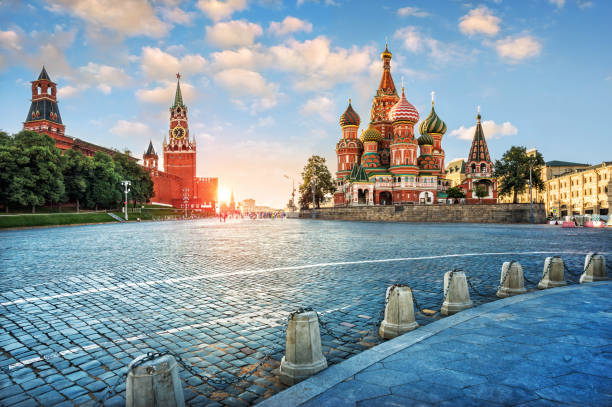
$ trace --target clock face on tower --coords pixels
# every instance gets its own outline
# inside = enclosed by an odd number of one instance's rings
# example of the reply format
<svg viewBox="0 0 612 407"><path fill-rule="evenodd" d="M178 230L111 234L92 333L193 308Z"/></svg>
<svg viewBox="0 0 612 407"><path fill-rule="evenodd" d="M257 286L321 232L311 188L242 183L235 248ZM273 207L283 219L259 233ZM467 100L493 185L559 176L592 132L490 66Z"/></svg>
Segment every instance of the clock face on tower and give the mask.
<svg viewBox="0 0 612 407"><path fill-rule="evenodd" d="M185 137L186 132L184 128L179 125L178 125L172 129L172 137L178 140L179 140Z"/></svg>

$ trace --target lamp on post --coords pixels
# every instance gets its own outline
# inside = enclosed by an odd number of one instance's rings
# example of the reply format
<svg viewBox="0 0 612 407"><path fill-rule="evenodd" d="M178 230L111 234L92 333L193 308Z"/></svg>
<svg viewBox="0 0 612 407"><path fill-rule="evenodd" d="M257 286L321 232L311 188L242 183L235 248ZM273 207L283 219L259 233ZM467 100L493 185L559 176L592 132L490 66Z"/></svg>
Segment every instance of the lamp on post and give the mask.
<svg viewBox="0 0 612 407"><path fill-rule="evenodd" d="M183 188L183 200L185 211L185 217L187 217L187 213L189 200L189 188Z"/></svg>
<svg viewBox="0 0 612 407"><path fill-rule="evenodd" d="M292 181L292 192L291 197L292 195L291 202L291 209L294 210L295 210L295 187L294 178L287 175L285 175L283 176L287 179L291 179Z"/></svg>
<svg viewBox="0 0 612 407"><path fill-rule="evenodd" d="M313 207L312 214L312 219L315 219L316 217L316 203L315 199L316 191L316 183L317 179L316 175L313 175L311 178L312 194L312 203Z"/></svg>
<svg viewBox="0 0 612 407"><path fill-rule="evenodd" d="M534 223L533 203L532 194L532 171L534 163L534 160L529 159L529 188L530 208L530 223Z"/></svg>
<svg viewBox="0 0 612 407"><path fill-rule="evenodd" d="M125 180L121 181L121 183L124 187L124 215L126 222L128 219L128 209L127 205L128 199L128 193L130 190L131 181L127 180Z"/></svg>

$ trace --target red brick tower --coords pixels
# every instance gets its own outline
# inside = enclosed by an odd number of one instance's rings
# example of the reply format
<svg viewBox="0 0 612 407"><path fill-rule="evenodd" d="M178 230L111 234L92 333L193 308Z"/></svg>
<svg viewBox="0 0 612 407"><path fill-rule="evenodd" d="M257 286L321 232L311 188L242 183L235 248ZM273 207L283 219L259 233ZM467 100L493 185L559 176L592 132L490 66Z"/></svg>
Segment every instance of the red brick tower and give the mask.
<svg viewBox="0 0 612 407"><path fill-rule="evenodd" d="M158 168L158 156L155 151L151 140L147 150L143 155L143 159L144 165L145 168L151 170L157 170Z"/></svg>
<svg viewBox="0 0 612 407"><path fill-rule="evenodd" d="M163 146L164 162L164 172L168 174L177 176L182 179L182 188L189 188L189 195L193 197L194 191L194 182L196 174L196 146L195 141L191 141L189 137L189 133L187 113L187 106L184 105L180 86L180 74L177 74L177 85L174 102L170 109L169 143L164 140Z"/></svg>
<svg viewBox="0 0 612 407"><path fill-rule="evenodd" d="M52 82L49 77L44 66L37 80L31 82L32 97L30 109L24 123L24 130L29 130L48 135L56 141L56 147L65 150L72 148L73 140L64 135L65 127L62 122L57 101L57 94L56 83Z"/></svg>
<svg viewBox="0 0 612 407"><path fill-rule="evenodd" d="M397 93L390 70L390 62L392 58L392 54L388 49L387 45L381 55L383 63L383 72L380 83L372 103L371 116L370 121L374 126L382 135L383 139L379 148L381 164L383 166L389 166L390 162L390 147L394 137L392 123L388 118L389 111L400 99Z"/></svg>
<svg viewBox="0 0 612 407"><path fill-rule="evenodd" d="M342 129L342 137L336 146L336 150L338 163L336 177L339 179L343 178L350 174L354 165L358 164L363 150L363 146L361 142L358 138L358 128L360 124L360 116L354 111L349 98L349 104L346 110L340 117L340 125Z"/></svg>

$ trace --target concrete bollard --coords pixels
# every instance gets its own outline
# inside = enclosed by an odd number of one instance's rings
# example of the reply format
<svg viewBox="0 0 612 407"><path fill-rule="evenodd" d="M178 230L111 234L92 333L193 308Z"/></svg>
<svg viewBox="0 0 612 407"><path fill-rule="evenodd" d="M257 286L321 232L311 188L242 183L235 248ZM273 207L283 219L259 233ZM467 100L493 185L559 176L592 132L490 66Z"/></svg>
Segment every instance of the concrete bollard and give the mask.
<svg viewBox="0 0 612 407"><path fill-rule="evenodd" d="M164 355L157 358L140 363L147 355L141 355L132 361L129 366L129 371L126 382L126 407L185 407L183 391L181 381L179 376L177 363L174 357L170 355Z"/></svg>
<svg viewBox="0 0 612 407"><path fill-rule="evenodd" d="M556 257L546 257L543 270L543 276L541 280L538 284L538 289L544 289L564 286L568 283L565 280L564 270L565 269L563 260L559 257L555 256Z"/></svg>
<svg viewBox="0 0 612 407"><path fill-rule="evenodd" d="M288 322L286 337L286 349L280 365L280 381L287 385L293 385L313 375L327 367L327 362L322 353L318 316L314 311L308 311L307 312L297 313L292 316Z"/></svg>
<svg viewBox="0 0 612 407"><path fill-rule="evenodd" d="M524 285L524 276L522 266L517 262L504 262L502 268L500 280L500 286L496 294L498 297L503 298L525 293L527 291Z"/></svg>
<svg viewBox="0 0 612 407"><path fill-rule="evenodd" d="M464 272L459 270L454 271L445 272L444 279L444 301L441 308L441 313L444 315L451 315L473 306L469 293L466 276Z"/></svg>
<svg viewBox="0 0 612 407"><path fill-rule="evenodd" d="M415 317L412 290L407 286L394 285L387 288L386 293L386 302L384 314L384 319L381 323L379 331L380 336L385 339L391 339L410 331L418 327Z"/></svg>
<svg viewBox="0 0 612 407"><path fill-rule="evenodd" d="M605 258L601 255L591 253L586 256L585 261L584 270L580 278L579 282L582 283L588 282L608 280L606 269Z"/></svg>

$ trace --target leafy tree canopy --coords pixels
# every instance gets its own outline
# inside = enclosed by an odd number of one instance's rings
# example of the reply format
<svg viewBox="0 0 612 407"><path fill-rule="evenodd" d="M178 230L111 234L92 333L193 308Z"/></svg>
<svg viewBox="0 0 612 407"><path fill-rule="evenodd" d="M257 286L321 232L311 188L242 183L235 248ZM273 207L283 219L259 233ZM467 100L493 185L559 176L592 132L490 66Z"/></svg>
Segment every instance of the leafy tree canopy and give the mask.
<svg viewBox="0 0 612 407"><path fill-rule="evenodd" d="M335 186L330 172L323 157L315 155L309 158L303 170L302 175L303 182L299 188L300 197L299 198L299 204L301 208L307 208L313 199L312 190L312 181L315 180L315 203L318 208L322 202L325 202L327 194L333 194L335 191Z"/></svg>
<svg viewBox="0 0 612 407"><path fill-rule="evenodd" d="M542 168L545 164L542 154L538 152L532 156L527 155L526 148L522 146L514 146L505 152L501 159L496 161L495 166L495 176L498 180L498 191L500 195L506 195L513 194L513 202L518 203L517 195L523 192L528 185L530 176L530 167L532 178L532 187L541 190L545 187L541 177L541 172Z"/></svg>

